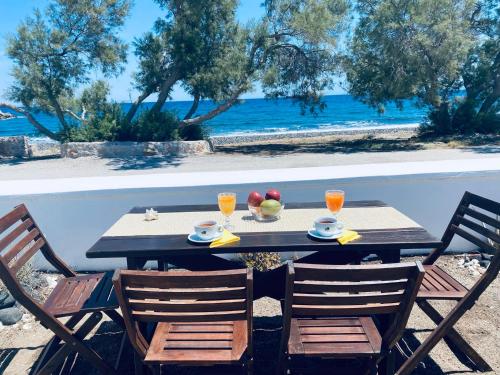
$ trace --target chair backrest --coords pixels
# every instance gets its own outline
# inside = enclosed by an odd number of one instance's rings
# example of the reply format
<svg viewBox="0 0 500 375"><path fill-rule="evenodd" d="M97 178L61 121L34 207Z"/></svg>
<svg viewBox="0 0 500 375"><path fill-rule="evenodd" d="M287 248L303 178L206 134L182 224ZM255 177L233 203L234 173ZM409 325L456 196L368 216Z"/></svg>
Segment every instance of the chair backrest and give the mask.
<svg viewBox="0 0 500 375"><path fill-rule="evenodd" d="M252 327L252 315L253 283L251 270L243 269L236 270L194 272L186 271L144 271L116 270L113 280L118 299L132 344L141 355L145 355L149 344L140 331L138 323L145 322L214 322L238 320L247 320L250 340Z"/></svg>
<svg viewBox="0 0 500 375"><path fill-rule="evenodd" d="M42 306L27 293L17 279L17 274L22 267L40 250L45 258L60 272L67 277L76 276L75 272L55 254L33 218L23 203L8 213L4 216L0 218L0 278L14 298L39 320L43 324L61 337L66 337L71 333L57 319L44 310Z"/></svg>
<svg viewBox="0 0 500 375"><path fill-rule="evenodd" d="M10 275L16 275L19 270L40 250L45 258L59 271L68 277L75 275L74 271L57 256L52 249L33 218L24 204L15 207L11 212L0 218L0 260L9 271Z"/></svg>
<svg viewBox="0 0 500 375"><path fill-rule="evenodd" d="M492 264L500 263L500 203L494 201L469 192L465 192L461 200L448 225L442 238L443 246L433 251L423 262L423 264L433 264L437 259L447 249L455 235L460 237L475 245L483 252L489 253L495 255Z"/></svg>
<svg viewBox="0 0 500 375"><path fill-rule="evenodd" d="M297 263L293 265L289 262L287 280L285 306L285 324L293 318L340 316L366 316L378 314L393 314L391 324L383 338L386 345L391 347L399 339L405 327L425 272L419 261L411 263L363 265L352 265L340 266L307 264Z"/></svg>

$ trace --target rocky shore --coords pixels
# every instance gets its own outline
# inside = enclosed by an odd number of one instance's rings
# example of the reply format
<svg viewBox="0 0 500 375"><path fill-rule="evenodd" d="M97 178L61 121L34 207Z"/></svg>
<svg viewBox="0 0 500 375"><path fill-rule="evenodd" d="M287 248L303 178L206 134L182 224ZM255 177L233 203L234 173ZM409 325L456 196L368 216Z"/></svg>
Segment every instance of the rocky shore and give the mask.
<svg viewBox="0 0 500 375"><path fill-rule="evenodd" d="M16 118L16 116L10 113L6 112L4 112L0 111L0 120L5 120L12 119Z"/></svg>

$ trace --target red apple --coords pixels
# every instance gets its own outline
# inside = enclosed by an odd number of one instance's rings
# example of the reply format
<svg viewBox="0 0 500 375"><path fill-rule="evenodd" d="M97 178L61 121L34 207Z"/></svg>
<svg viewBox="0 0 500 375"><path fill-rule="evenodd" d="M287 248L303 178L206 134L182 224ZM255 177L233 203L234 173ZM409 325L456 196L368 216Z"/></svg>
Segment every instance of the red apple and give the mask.
<svg viewBox="0 0 500 375"><path fill-rule="evenodd" d="M259 193L254 191L249 194L247 201L248 204L253 207L259 207L262 201L264 201L264 197Z"/></svg>
<svg viewBox="0 0 500 375"><path fill-rule="evenodd" d="M281 201L281 195L279 191L275 189L272 189L268 190L265 196L265 199L267 200L271 200Z"/></svg>

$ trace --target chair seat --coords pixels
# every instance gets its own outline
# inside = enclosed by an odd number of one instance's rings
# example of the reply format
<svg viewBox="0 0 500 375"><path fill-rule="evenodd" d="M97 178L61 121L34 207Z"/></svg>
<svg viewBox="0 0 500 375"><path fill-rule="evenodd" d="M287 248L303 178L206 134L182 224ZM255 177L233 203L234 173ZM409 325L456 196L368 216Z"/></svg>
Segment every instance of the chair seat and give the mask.
<svg viewBox="0 0 500 375"><path fill-rule="evenodd" d="M424 265L425 275L418 293L417 299L453 300L458 300L464 297L468 293L468 289L439 267L436 265Z"/></svg>
<svg viewBox="0 0 500 375"><path fill-rule="evenodd" d="M112 279L112 272L104 273L85 275L66 278L59 280L56 286L46 301L43 307L48 313L56 317L70 316L80 312L87 313L99 311L113 310L119 307L114 290Z"/></svg>
<svg viewBox="0 0 500 375"><path fill-rule="evenodd" d="M228 321L227 322L205 323L159 323L155 331L151 344L144 361L145 363L189 365L234 364L240 361L247 348L248 342L247 321Z"/></svg>
<svg viewBox="0 0 500 375"><path fill-rule="evenodd" d="M347 318L297 319L292 319L290 337L288 344L288 352L290 356L309 356L331 358L372 357L377 357L380 355L382 339L371 317L345 317Z"/></svg>

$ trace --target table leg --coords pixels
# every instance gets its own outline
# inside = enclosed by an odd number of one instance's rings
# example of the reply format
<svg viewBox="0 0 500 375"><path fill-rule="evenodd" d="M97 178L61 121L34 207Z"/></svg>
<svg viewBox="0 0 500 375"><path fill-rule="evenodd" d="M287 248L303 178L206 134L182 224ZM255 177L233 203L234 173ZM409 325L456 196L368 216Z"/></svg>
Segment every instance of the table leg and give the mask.
<svg viewBox="0 0 500 375"><path fill-rule="evenodd" d="M201 255L185 256L179 256L164 258L161 260L165 263L167 263L177 266L175 267L186 269L192 271L226 270L244 268L244 264L241 262L229 260L213 255L199 254Z"/></svg>
<svg viewBox="0 0 500 375"><path fill-rule="evenodd" d="M295 261L297 263L327 264L333 265L360 264L362 259L369 254L362 254L358 252L348 251L344 252L338 251L319 251L303 257Z"/></svg>
<svg viewBox="0 0 500 375"><path fill-rule="evenodd" d="M141 258L131 258L127 257L127 269L132 270L142 270L147 261L147 259Z"/></svg>
<svg viewBox="0 0 500 375"><path fill-rule="evenodd" d="M375 253L383 263L400 263L401 251L400 249L388 249L380 252L375 252Z"/></svg>

